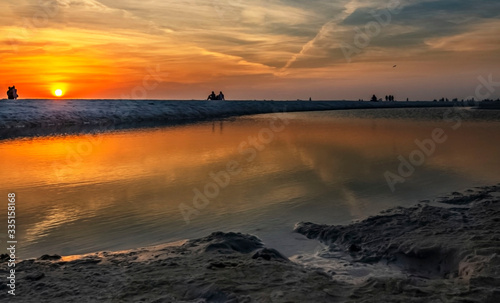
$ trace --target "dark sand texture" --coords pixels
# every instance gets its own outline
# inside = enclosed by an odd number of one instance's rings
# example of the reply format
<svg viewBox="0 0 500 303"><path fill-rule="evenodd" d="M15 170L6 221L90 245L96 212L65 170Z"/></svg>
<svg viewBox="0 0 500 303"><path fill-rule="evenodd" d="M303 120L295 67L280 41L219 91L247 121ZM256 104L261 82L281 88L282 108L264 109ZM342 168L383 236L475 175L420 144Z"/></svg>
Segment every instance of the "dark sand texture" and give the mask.
<svg viewBox="0 0 500 303"><path fill-rule="evenodd" d="M39 259L22 261L16 265L17 279L16 298L8 297L6 278L0 281L0 300L16 302L493 302L500 302L500 186L489 186L457 193L409 208L395 208L347 226L333 226L298 223L294 231L323 242L328 245L318 257L325 262L345 266L345 272L362 267L369 269L391 268L382 276L375 271L357 282L348 282L337 272L316 268L306 262L292 262L273 248L267 248L257 237L235 233L215 233L200 239L121 252L105 252L73 257L43 256ZM6 277L8 268L4 257L0 265L0 276ZM305 260L305 256L295 256L292 260Z"/></svg>

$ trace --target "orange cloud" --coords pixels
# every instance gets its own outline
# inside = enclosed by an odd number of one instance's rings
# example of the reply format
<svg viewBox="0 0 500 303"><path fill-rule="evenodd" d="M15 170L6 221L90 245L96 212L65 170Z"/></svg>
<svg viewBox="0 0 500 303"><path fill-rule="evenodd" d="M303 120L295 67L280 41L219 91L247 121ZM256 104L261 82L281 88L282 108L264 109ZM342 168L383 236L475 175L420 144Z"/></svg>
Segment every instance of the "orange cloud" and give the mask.
<svg viewBox="0 0 500 303"><path fill-rule="evenodd" d="M436 3L407 3L400 15L393 16L392 22L348 63L339 47L344 43L353 43L357 28L363 28L367 22L375 20L368 12L386 7L384 1L317 1L310 3L256 0L245 2L226 2L181 0L173 2L122 0L87 0L81 1L60 0L34 3L22 1L1 11L0 18L13 21L0 27L0 56L4 72L0 76L0 86L16 85L22 98L51 98L54 88L65 89L65 98L130 98L134 90L143 86L150 69L159 67L162 81L141 98L204 98L209 91L220 89L229 92L228 98L247 99L294 99L311 97L315 99L349 99L368 98L374 93L395 94L416 99L435 99L460 86L454 97L462 98L473 93L478 75L493 73L491 67L498 63L498 21L482 16L480 7L473 5L475 12L466 18L452 12L445 16L437 15L432 8ZM461 76L460 82L444 85L438 80L455 78L458 71ZM415 10L420 12L426 4L430 6L423 14L414 14Z"/></svg>

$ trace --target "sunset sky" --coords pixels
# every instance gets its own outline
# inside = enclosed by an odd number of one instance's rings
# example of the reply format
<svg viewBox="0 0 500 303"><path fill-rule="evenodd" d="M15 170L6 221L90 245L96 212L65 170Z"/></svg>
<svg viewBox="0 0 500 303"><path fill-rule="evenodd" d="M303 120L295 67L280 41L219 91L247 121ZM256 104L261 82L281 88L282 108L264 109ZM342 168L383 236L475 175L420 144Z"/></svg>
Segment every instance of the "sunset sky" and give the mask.
<svg viewBox="0 0 500 303"><path fill-rule="evenodd" d="M405 0L385 1L345 0L184 0L170 1L148 0L0 0L1 65L0 84L5 92L8 86L16 85L21 98L52 98L55 89L62 89L65 98L204 99L212 90L223 91L228 99L355 99L369 99L372 94L383 95L392 94L401 99L465 98L474 94L481 76L486 80L491 73L495 82L500 82L500 0ZM490 96L500 98L500 85Z"/></svg>

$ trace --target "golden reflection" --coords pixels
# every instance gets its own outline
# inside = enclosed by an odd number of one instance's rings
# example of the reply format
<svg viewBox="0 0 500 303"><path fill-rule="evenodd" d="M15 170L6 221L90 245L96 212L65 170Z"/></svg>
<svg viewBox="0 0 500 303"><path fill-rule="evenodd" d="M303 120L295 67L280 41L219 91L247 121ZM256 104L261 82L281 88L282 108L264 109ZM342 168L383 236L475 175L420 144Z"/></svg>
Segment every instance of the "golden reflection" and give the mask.
<svg viewBox="0 0 500 303"><path fill-rule="evenodd" d="M261 149L251 161L238 148L242 142L249 142L263 129L269 128L269 120L263 118L198 124L189 126L87 135L78 135L12 140L0 142L0 179L10 181L0 185L4 191L15 191L23 202L19 205L23 220L23 229L20 233L27 247L36 243L53 243L54 233L70 242L76 239L94 248L94 243L107 243L115 237L121 238L131 223L150 231L150 226L160 226L181 237L185 223L179 209L179 203L192 203L195 188L202 190L204 185L213 181L208 174L223 170L229 161L237 161L242 169L208 206L194 224L211 224L226 214L230 220L239 214L258 214L283 203L315 203L317 197L338 213L347 212L346 216L359 217L369 214L366 199L358 196L359 185L363 190L377 188L386 195L388 190L383 175L386 170L397 169L397 155L407 156L415 147L414 139L427 139L435 127L442 127L448 135L448 141L438 146L435 152L415 174L435 178L436 172L455 173L473 180L498 180L500 147L490 143L499 141L499 123L468 123L456 131L441 122L428 122L400 121L377 119L369 122L363 119L311 120L292 119L282 132L277 132L268 144L262 144Z"/></svg>
<svg viewBox="0 0 500 303"><path fill-rule="evenodd" d="M3 180L8 180L18 188L38 184L43 185L101 183L140 178L155 173L165 174L165 180L172 182L193 170L209 170L230 160L235 160L245 164L245 158L238 151L239 144L257 135L255 126L242 123L233 123L222 133L213 131L213 125L204 124L185 127L157 130L70 136L7 141L0 144L0 160L3 168L0 173ZM394 158L400 154L404 156L416 148L414 140L428 138L435 125L429 124L425 128L418 123L407 122L396 125L392 122L377 121L375 129L360 120L331 123L291 123L284 132L276 134L274 141L265 147L253 164L259 163L259 170L253 173L260 175L265 172L270 174L301 165L318 171L319 177L329 184L346 176L337 173L346 162L346 158L340 158L344 153L351 158L355 155L367 161L381 161L387 158ZM478 174L486 174L491 170L486 169L477 155L479 149L484 160L496 158L497 150L483 144L490 142L493 135L486 125L476 124L475 128L465 127L455 132L449 128L449 141L437 148L436 155L428 158L426 164L466 170ZM475 163L469 161L457 162L457 149L461 158L477 159ZM480 133L477 128L484 129Z"/></svg>

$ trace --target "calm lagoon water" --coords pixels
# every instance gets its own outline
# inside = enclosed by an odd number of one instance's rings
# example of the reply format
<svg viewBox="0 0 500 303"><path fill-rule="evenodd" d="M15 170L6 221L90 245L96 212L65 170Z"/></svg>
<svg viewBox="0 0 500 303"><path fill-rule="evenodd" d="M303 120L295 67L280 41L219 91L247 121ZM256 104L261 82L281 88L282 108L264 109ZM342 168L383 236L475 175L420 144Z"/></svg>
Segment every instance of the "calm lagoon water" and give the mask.
<svg viewBox="0 0 500 303"><path fill-rule="evenodd" d="M173 127L137 129L88 135L74 135L16 139L0 141L0 193L6 197L9 191L17 194L17 220L18 256L22 258L37 257L45 253L66 255L134 248L160 243L205 236L214 231L236 231L255 234L265 241L267 245L290 255L312 249L317 244L291 232L294 224L301 221L330 224L344 224L356 219L361 219L393 206L409 206L421 200L468 187L500 183L500 112L460 109L448 114L449 109L385 109L381 110L356 110L262 115ZM435 128L441 128L447 139L444 143L435 143L435 149L404 183L396 183L394 193L389 187L384 176L387 170L397 174L400 156L407 158L417 147L415 140L430 139ZM0 213L1 231L6 232L6 210ZM211 175L218 174L222 186L216 186ZM197 191L204 193L208 188L207 195L195 197ZM194 212L183 214L180 208Z"/></svg>

